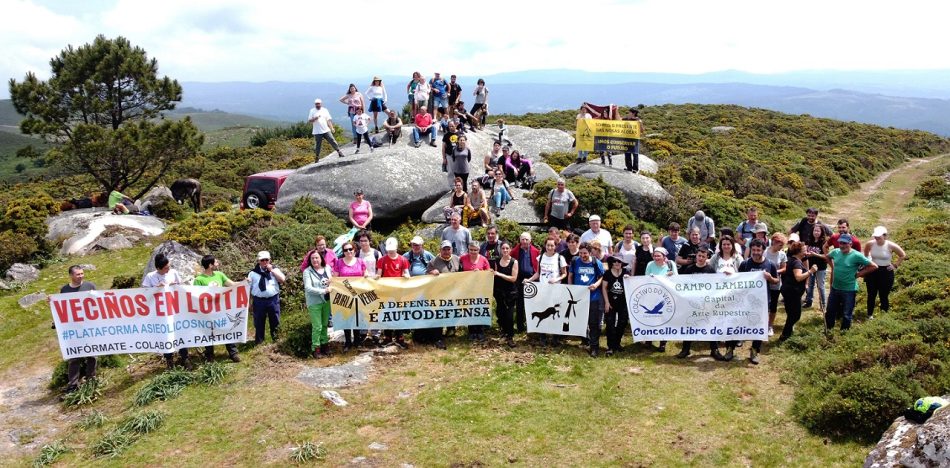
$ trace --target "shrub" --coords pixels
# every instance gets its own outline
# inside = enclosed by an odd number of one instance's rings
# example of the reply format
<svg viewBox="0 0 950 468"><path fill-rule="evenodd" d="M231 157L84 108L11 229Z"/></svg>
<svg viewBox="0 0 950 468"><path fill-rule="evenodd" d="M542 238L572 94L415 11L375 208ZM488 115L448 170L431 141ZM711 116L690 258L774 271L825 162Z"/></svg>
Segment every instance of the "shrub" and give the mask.
<svg viewBox="0 0 950 468"><path fill-rule="evenodd" d="M288 126L285 126L259 129L251 138L250 143L254 147L264 146L270 139L281 138L285 139L292 138L311 138L312 125L305 121L301 121Z"/></svg>
<svg viewBox="0 0 950 468"><path fill-rule="evenodd" d="M185 217L185 208L172 198L163 196L151 205L150 210L154 215L160 218L171 221L179 221Z"/></svg>
<svg viewBox="0 0 950 468"><path fill-rule="evenodd" d="M80 429L87 430L101 427L107 422L107 418L101 411L95 410L85 416L77 425Z"/></svg>
<svg viewBox="0 0 950 468"><path fill-rule="evenodd" d="M67 366L67 361L64 360L59 362L53 370L48 388L53 389L57 389L65 387L68 383ZM99 369L112 368L118 368L125 365L125 360L123 355L105 355L97 357L97 366ZM84 373L84 363L80 371Z"/></svg>
<svg viewBox="0 0 950 468"><path fill-rule="evenodd" d="M345 233L348 229L344 221L325 208L317 205L314 202L309 196L297 198L288 214L288 215L299 223L304 224L312 224L317 225L329 233ZM331 237L328 233L326 237Z"/></svg>
<svg viewBox="0 0 950 468"><path fill-rule="evenodd" d="M573 177L566 181L567 188L573 193L578 200L579 205L575 214L570 220L571 228L584 230L588 228L587 218L591 214L599 214L603 218L610 210L618 210L625 213L626 218L634 219L634 215L627 204L625 196L621 191L605 182L602 178L590 179L583 177ZM555 188L556 181L552 179L547 179L536 184L530 196L538 212L542 212L547 201L551 190ZM615 235L620 233L610 231Z"/></svg>
<svg viewBox="0 0 950 468"><path fill-rule="evenodd" d="M281 327L282 338L278 344L278 350L282 353L302 358L309 357L311 352L312 334L311 324L309 313L304 310L304 306L302 302L302 298L294 304L293 310L285 314L284 309L285 298L281 297L281 302L282 306ZM293 301L287 301L288 304Z"/></svg>
<svg viewBox="0 0 950 468"><path fill-rule="evenodd" d="M70 451L70 450L62 440L57 440L47 444L43 445L38 456L33 460L32 465L34 467L40 467L52 465L62 455Z"/></svg>
<svg viewBox="0 0 950 468"><path fill-rule="evenodd" d="M37 253L40 247L33 238L25 234L19 232L7 230L8 231L0 231L0 270L5 271L10 265L20 262L26 262Z"/></svg>
<svg viewBox="0 0 950 468"><path fill-rule="evenodd" d="M568 166L574 163L577 157L576 153L564 152L556 152L552 153L541 153L540 156L543 162L547 163L555 172L559 173Z"/></svg>
<svg viewBox="0 0 950 468"><path fill-rule="evenodd" d="M238 234L252 236L259 230L269 225L273 216L272 212L259 209L230 212L214 212L206 211L193 216L169 229L165 235L166 239L178 241L183 244L199 248L214 247L236 238Z"/></svg>
<svg viewBox="0 0 950 468"><path fill-rule="evenodd" d="M162 373L152 379L136 393L134 400L136 406L144 406L156 400L164 401L175 397L179 395L183 389L193 382L194 376L190 372L177 369L173 369Z"/></svg>
<svg viewBox="0 0 950 468"><path fill-rule="evenodd" d="M930 177L922 182L915 191L915 197L927 200L937 199L950 201L950 184L945 177Z"/></svg>
<svg viewBox="0 0 950 468"><path fill-rule="evenodd" d="M113 278L112 285L112 289L128 289L135 288L139 287L141 278L134 276L118 275Z"/></svg>
<svg viewBox="0 0 950 468"><path fill-rule="evenodd" d="M291 459L294 463L301 464L311 462L317 460L324 460L327 455L327 449L321 444L314 444L313 442L307 441L292 449L291 454Z"/></svg>
<svg viewBox="0 0 950 468"><path fill-rule="evenodd" d="M85 380L76 390L63 396L63 404L67 407L75 407L89 404L97 400L102 394L102 388L106 383L100 378Z"/></svg>

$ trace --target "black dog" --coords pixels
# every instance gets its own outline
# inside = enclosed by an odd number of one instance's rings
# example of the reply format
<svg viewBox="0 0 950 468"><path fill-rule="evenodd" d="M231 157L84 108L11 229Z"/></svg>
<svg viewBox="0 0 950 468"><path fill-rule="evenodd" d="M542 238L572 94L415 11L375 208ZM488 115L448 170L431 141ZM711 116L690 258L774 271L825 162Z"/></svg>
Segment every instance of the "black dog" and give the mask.
<svg viewBox="0 0 950 468"><path fill-rule="evenodd" d="M201 200L201 184L197 179L180 179L175 181L170 188L173 197L179 204L183 204L185 200L190 200L191 203L196 213L200 212Z"/></svg>

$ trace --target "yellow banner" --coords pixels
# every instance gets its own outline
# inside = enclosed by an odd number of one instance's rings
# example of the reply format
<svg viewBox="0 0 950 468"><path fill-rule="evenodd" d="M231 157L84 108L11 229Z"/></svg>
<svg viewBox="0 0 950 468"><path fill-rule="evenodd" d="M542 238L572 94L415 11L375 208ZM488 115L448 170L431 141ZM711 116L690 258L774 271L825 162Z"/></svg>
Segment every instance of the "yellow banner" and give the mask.
<svg viewBox="0 0 950 468"><path fill-rule="evenodd" d="M491 300L493 288L493 271L477 271L473 272L447 273L436 276L427 275L408 278L383 278L377 279L340 277L331 279L331 310L335 329L409 329L491 324Z"/></svg>
<svg viewBox="0 0 950 468"><path fill-rule="evenodd" d="M576 150L581 151L612 151L621 152L630 151L637 140L641 139L640 128L640 121L588 119L578 119L576 129Z"/></svg>

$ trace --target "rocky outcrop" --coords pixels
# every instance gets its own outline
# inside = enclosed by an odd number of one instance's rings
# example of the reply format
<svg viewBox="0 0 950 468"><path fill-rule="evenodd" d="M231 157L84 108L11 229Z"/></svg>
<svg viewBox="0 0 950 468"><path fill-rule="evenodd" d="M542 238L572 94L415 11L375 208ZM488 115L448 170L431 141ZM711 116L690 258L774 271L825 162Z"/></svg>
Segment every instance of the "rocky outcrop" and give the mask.
<svg viewBox="0 0 950 468"><path fill-rule="evenodd" d="M721 134L726 133L728 133L735 130L735 127L729 126L715 126L710 129L713 133Z"/></svg>
<svg viewBox="0 0 950 468"><path fill-rule="evenodd" d="M39 277L39 270L32 265L20 263L13 263L6 272L5 276L8 280L22 284L29 283L38 279Z"/></svg>
<svg viewBox="0 0 950 468"><path fill-rule="evenodd" d="M18 301L18 305L22 308L27 309L40 302L45 301L48 297L46 293L42 292L35 292L22 297Z"/></svg>
<svg viewBox="0 0 950 468"><path fill-rule="evenodd" d="M133 246L132 242L125 236L121 234L117 234L113 236L103 236L98 239L93 247L95 249L108 250L110 251L128 248Z"/></svg>
<svg viewBox="0 0 950 468"><path fill-rule="evenodd" d="M937 412L928 420L922 424L909 421L902 416L896 419L890 427L884 434L878 444L869 454L864 463L865 468L879 468L900 466L913 467L945 467L950 466L950 409L944 409ZM950 399L946 394L943 399Z"/></svg>
<svg viewBox="0 0 950 468"><path fill-rule="evenodd" d="M103 233L109 232L124 231L137 237L159 236L165 231L165 223L153 216L123 215L114 215L108 210L100 208L92 208L67 211L47 219L48 230L47 239L57 245L61 244L60 253L64 255L85 254L95 246L97 241Z"/></svg>
<svg viewBox="0 0 950 468"><path fill-rule="evenodd" d="M155 270L154 259L160 252L168 258L172 268L178 271L184 283L190 284L199 270L202 256L189 248L175 241L166 241L157 246L153 251L143 272L143 277L150 272Z"/></svg>
<svg viewBox="0 0 950 468"><path fill-rule="evenodd" d="M142 210L151 210L152 205L160 203L165 199L174 200L172 193L169 188L160 185L152 188L138 200L134 203Z"/></svg>
<svg viewBox="0 0 950 468"><path fill-rule="evenodd" d="M447 176L441 169L441 146L431 147L425 144L418 148L411 146L411 130L404 126L402 138L394 145L377 148L372 153L364 146L360 155L355 154L353 145L343 146L345 157L341 158L333 154L324 158L320 162L302 167L292 174L281 187L277 203L277 212L287 212L298 198L308 196L337 215L345 217L355 189L364 188L366 199L373 203L374 217L383 220L398 220L410 216L418 216L431 206L449 190ZM509 138L516 148L538 165L535 170L539 180L554 176L554 171L539 162L538 154L542 152L569 151L572 139L567 133L559 130L509 126ZM473 156L471 174L481 174L484 157L490 152L493 137L489 131L466 132Z"/></svg>
<svg viewBox="0 0 950 468"><path fill-rule="evenodd" d="M625 171L618 167L607 166L596 163L571 164L560 173L562 177L568 178L581 176L591 179L602 177L604 181L620 190L624 193L631 208L635 212L642 206L654 206L668 201L671 196L656 180L646 176Z"/></svg>

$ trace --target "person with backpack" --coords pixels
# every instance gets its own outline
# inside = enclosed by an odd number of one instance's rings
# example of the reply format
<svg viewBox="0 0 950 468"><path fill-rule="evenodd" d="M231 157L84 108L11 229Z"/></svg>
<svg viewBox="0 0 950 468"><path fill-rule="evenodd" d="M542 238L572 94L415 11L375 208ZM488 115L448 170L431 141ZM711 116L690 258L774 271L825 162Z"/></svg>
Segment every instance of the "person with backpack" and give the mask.
<svg viewBox="0 0 950 468"><path fill-rule="evenodd" d="M543 221L550 226L566 230L570 230L570 221L578 207L579 203L576 197L571 191L566 188L566 181L559 177L556 182L556 188L550 191L545 207Z"/></svg>
<svg viewBox="0 0 950 468"><path fill-rule="evenodd" d="M590 300L588 320L589 355L595 359L599 354L599 343L601 332L600 326L603 320L604 308L601 286L604 270L603 265L599 259L593 257L590 244L583 241L579 247L579 256L573 259L569 272L569 284L588 286L590 293Z"/></svg>
<svg viewBox="0 0 950 468"><path fill-rule="evenodd" d="M712 274L716 273L715 267L708 261L711 255L709 244L702 243L697 250L695 258L695 262L683 268L682 274ZM709 341L710 351L710 356L719 361L725 360L724 356L720 353L717 341ZM684 359L689 356L691 351L692 341L684 341L680 352L675 357L679 359ZM661 342L661 348L663 347L665 342Z"/></svg>
<svg viewBox="0 0 950 468"><path fill-rule="evenodd" d="M623 228L622 233L623 239L617 242L614 246L613 250L614 254L619 256L623 260L624 266L624 270L628 275L632 275L635 268L637 250L640 245L634 239L634 230L633 226L628 224Z"/></svg>
<svg viewBox="0 0 950 468"><path fill-rule="evenodd" d="M605 356L609 357L622 350L621 341L629 321L624 282L624 278L630 276L627 269L628 266L621 255L614 255L607 258L608 268L603 277L602 292L605 298L604 312L606 328L607 344L607 349Z"/></svg>
<svg viewBox="0 0 950 468"><path fill-rule="evenodd" d="M433 77L429 82L432 93L430 97L433 109L432 110L434 116L436 112L438 112L437 117L446 114L448 106L448 83L441 77L439 72L435 72Z"/></svg>
<svg viewBox="0 0 950 468"><path fill-rule="evenodd" d="M700 232L700 238L702 242L706 242L711 245L715 245L715 224L713 219L705 214L702 210L698 210L689 220L687 224L687 232L691 231L694 228L699 228Z"/></svg>
<svg viewBox="0 0 950 468"><path fill-rule="evenodd" d="M567 263L563 256L556 251L559 238L549 237L544 241L544 252L537 257L539 267L531 277L524 280L524 282L535 282L539 281L548 284L557 284L567 277ZM547 335L541 334L540 339L541 345L544 346L548 343L549 339ZM556 343L556 337L551 337L552 344Z"/></svg>

